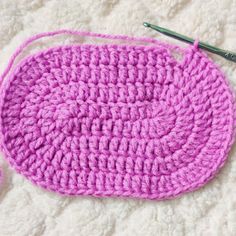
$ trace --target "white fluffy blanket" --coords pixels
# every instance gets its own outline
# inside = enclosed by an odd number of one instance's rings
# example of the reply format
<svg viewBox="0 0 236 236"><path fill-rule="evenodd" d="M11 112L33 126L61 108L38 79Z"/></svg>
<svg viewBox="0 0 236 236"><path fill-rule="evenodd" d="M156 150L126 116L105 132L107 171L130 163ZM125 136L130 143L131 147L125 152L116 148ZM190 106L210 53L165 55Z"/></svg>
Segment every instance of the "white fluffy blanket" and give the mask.
<svg viewBox="0 0 236 236"><path fill-rule="evenodd" d="M24 178L13 171L1 157L0 164L3 168L5 177L3 185L0 190L0 236L122 236L157 236L206 235L210 236L223 235L232 236L236 235L236 149L233 149L227 163L217 177L203 188L199 190L176 199L167 201L151 201L110 198L99 199L88 197L78 197L72 198L59 196L34 186ZM236 51L236 0L212 0L204 1L198 0L194 1L188 0L102 0L97 1L85 0L0 0L0 71L2 72L9 58L20 42L34 33L65 28L93 31L103 33L125 34L136 36L149 36L176 43L180 43L141 26L143 21L148 21L210 43L214 45ZM210 55L223 69L235 88L236 65L218 57ZM37 44L38 50L43 45Z"/></svg>

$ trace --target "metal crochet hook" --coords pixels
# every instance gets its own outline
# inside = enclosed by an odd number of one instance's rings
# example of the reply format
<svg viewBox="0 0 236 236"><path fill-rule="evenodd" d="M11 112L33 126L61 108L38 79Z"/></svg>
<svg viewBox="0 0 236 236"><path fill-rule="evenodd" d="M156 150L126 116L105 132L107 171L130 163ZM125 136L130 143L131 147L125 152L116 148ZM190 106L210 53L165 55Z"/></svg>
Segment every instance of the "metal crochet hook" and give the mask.
<svg viewBox="0 0 236 236"><path fill-rule="evenodd" d="M148 27L157 31L161 33L176 39L189 43L194 43L194 39L188 37L177 33L172 31L155 25L145 22L142 24L146 27ZM235 53L225 50L215 47L203 42L199 42L199 47L210 52L221 56L230 61L236 62L236 53Z"/></svg>

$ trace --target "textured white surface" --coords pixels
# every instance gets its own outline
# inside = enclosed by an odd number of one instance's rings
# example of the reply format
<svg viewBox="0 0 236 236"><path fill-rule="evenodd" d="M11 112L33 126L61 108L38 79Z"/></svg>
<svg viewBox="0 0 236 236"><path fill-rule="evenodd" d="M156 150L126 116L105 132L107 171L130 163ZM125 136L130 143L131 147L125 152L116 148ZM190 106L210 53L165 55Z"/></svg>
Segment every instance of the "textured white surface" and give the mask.
<svg viewBox="0 0 236 236"><path fill-rule="evenodd" d="M236 230L236 147L231 152L227 163L217 177L203 188L195 192L187 194L177 199L162 202L125 199L99 199L87 197L78 197L72 198L58 196L36 187L10 169L4 159L0 157L0 165L3 166L5 178L4 183L0 190L0 236L7 236L88 236L129 236L138 235L153 236L159 235L163 236L202 235L215 236L220 235L235 236ZM151 36L177 43L179 43L142 27L142 21L149 21L193 37L197 37L218 46L236 51L236 0L210 0L206 1L196 0L169 0L165 1L159 0L112 0L108 1L102 0L97 1L87 0L78 1L74 0L0 0L0 71L2 72L9 57L20 43L29 36L37 32L67 28L81 30L86 30L104 33L111 33L141 36ZM235 88L236 65L218 57L212 56L222 68Z"/></svg>

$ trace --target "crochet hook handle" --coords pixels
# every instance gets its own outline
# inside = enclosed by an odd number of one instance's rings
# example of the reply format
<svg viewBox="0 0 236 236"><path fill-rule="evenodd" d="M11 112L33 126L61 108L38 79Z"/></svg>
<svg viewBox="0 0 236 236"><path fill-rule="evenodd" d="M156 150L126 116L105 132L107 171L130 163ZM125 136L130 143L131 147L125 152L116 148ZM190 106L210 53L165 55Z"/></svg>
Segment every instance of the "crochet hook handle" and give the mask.
<svg viewBox="0 0 236 236"><path fill-rule="evenodd" d="M158 26L145 22L143 24L144 26L155 30L161 33L176 39L189 43L194 43L195 40L186 36L180 34L175 32ZM235 53L225 50L215 47L203 42L199 42L199 47L210 52L221 56L228 60L235 62L236 62L236 53Z"/></svg>

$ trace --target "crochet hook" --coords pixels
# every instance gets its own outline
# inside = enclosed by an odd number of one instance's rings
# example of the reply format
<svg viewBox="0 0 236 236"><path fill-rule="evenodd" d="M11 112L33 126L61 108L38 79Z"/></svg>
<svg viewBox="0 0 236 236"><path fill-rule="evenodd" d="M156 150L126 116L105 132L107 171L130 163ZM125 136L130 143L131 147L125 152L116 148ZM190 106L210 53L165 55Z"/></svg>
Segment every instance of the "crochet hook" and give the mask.
<svg viewBox="0 0 236 236"><path fill-rule="evenodd" d="M179 40L189 43L193 44L195 40L191 38L180 34L175 32L158 26L145 22L143 24L144 26L155 30L163 34ZM221 49L208 44L200 41L198 44L199 47L210 52L221 56L226 59L230 61L236 62L236 53Z"/></svg>

